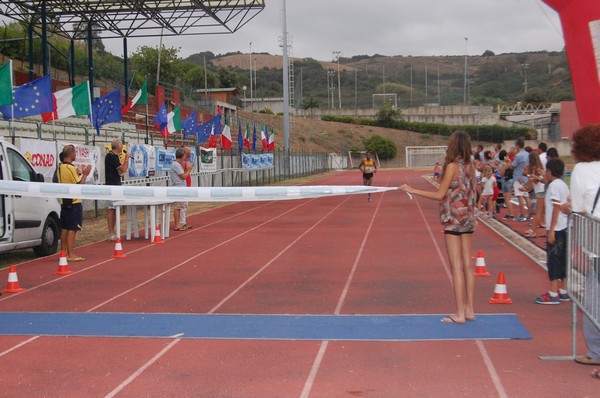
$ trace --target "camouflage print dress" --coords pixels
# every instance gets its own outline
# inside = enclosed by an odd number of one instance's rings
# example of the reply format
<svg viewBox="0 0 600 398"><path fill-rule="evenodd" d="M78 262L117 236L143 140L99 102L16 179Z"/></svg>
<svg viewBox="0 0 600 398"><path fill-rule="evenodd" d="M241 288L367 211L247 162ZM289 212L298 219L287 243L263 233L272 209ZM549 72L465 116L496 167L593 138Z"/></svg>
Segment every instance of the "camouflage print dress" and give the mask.
<svg viewBox="0 0 600 398"><path fill-rule="evenodd" d="M440 219L445 231L457 233L469 233L474 231L476 223L475 213L476 197L476 184L474 167L472 162L465 166L463 159L458 159L456 162L458 166L458 178L453 180L445 196L440 202Z"/></svg>

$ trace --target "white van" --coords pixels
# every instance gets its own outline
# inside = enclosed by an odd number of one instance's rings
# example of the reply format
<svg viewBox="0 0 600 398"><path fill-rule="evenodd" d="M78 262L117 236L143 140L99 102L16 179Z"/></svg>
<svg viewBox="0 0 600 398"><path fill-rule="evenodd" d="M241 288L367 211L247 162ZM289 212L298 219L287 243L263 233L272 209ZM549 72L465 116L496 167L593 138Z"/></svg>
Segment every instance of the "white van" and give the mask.
<svg viewBox="0 0 600 398"><path fill-rule="evenodd" d="M45 256L54 254L57 250L60 233L59 221L60 211L59 201L55 198L43 198L0 194L0 253L18 249L32 248L37 256ZM44 178L41 174L37 174L29 162L14 145L0 139L0 179L5 180L34 182L44 182Z"/></svg>

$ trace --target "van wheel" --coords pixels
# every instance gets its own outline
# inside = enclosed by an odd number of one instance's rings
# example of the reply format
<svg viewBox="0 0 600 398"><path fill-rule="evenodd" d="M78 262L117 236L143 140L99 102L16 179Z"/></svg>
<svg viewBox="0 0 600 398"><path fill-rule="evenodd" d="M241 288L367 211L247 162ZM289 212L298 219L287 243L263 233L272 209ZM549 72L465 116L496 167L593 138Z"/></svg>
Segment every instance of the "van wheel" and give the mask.
<svg viewBox="0 0 600 398"><path fill-rule="evenodd" d="M59 228L58 223L54 217L48 217L45 222L41 238L41 244L38 246L33 248L34 253L39 257L46 256L56 253L58 246L58 241L60 236L60 232Z"/></svg>

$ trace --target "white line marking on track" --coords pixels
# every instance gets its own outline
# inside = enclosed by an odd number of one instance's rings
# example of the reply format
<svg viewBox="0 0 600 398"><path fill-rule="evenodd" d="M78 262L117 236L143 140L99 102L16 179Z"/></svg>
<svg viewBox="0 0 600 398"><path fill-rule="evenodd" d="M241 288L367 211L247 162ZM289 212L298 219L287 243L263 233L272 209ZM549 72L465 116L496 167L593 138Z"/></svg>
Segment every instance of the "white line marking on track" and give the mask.
<svg viewBox="0 0 600 398"><path fill-rule="evenodd" d="M351 270L337 304L334 314L339 315L343 304L350 288L353 279L371 230L383 199L384 192L381 196L381 200L378 201L370 222L365 233ZM308 398L313 386L323 358L327 349L329 341L323 341L321 344L318 352L302 391L301 398ZM390 176L385 184L389 184Z"/></svg>
<svg viewBox="0 0 600 398"><path fill-rule="evenodd" d="M121 391L134 380L140 375L149 367L153 364L178 343L182 340L177 338L170 343L135 372L125 380L118 386L108 394L104 397L108 398L112 398Z"/></svg>
<svg viewBox="0 0 600 398"><path fill-rule="evenodd" d="M478 347L489 374L496 388L499 398L507 398L506 392L503 386L496 370L491 359L488 354L483 342L479 340L475 340ZM418 208L424 223L425 224L436 249L436 250L445 270L449 280L452 282L451 272L445 257L442 252L426 219L418 200L414 201Z"/></svg>

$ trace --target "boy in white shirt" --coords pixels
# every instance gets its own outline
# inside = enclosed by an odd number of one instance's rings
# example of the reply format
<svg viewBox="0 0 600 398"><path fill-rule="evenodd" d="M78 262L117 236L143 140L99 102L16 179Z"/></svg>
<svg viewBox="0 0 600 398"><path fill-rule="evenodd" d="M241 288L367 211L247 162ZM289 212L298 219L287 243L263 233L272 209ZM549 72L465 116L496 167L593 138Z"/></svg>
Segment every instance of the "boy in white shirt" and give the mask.
<svg viewBox="0 0 600 398"><path fill-rule="evenodd" d="M557 158L548 160L546 167L546 178L549 183L546 193L545 200L545 215L547 235L547 246L546 250L547 256L547 265L550 282L550 291L535 298L535 302L539 304L560 304L561 301L570 301L566 288L567 286L566 276L567 254L567 234L568 216L561 211L561 205L569 201L569 189L565 182L561 179L564 173L565 166L562 160Z"/></svg>

